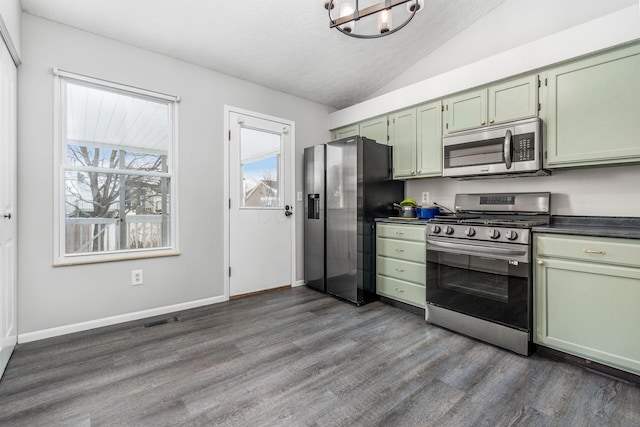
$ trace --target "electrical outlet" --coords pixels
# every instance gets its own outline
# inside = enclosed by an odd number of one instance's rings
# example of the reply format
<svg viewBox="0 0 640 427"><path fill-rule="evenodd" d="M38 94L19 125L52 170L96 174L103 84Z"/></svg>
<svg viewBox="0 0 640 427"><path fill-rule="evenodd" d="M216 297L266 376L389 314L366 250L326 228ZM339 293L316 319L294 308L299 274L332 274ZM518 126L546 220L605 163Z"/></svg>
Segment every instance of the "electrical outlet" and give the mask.
<svg viewBox="0 0 640 427"><path fill-rule="evenodd" d="M133 270L132 273L132 285L142 285L143 283L143 270Z"/></svg>
<svg viewBox="0 0 640 427"><path fill-rule="evenodd" d="M421 202L422 204L426 204L430 203L430 196L429 192L422 192L422 198Z"/></svg>

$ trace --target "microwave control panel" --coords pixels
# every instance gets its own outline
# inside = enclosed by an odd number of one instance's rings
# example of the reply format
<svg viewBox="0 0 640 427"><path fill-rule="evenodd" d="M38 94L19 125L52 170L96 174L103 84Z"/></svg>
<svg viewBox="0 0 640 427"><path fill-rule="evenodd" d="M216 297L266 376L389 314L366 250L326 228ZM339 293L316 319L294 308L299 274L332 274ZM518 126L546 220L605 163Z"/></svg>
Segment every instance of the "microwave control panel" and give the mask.
<svg viewBox="0 0 640 427"><path fill-rule="evenodd" d="M525 134L518 134L513 137L513 161L515 162L535 160L536 159L535 146L535 133L527 133Z"/></svg>

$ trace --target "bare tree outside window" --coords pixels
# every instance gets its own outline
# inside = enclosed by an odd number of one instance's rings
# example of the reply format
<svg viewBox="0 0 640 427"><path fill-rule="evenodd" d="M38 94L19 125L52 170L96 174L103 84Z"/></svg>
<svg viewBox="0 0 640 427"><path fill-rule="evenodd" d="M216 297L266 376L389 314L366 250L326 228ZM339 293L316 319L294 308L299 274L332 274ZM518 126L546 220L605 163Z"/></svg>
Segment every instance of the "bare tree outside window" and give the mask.
<svg viewBox="0 0 640 427"><path fill-rule="evenodd" d="M63 79L61 87L64 114L62 130L64 145L63 167L64 171L64 254L77 254L171 247L171 170L170 147L172 138L171 123L171 102L153 99L99 85Z"/></svg>

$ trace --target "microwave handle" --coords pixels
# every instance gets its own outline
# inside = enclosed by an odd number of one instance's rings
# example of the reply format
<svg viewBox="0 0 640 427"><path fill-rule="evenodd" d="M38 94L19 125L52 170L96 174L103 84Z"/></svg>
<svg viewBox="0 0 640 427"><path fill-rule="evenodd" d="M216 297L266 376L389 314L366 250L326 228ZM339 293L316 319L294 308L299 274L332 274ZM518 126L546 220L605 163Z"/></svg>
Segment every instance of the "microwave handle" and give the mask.
<svg viewBox="0 0 640 427"><path fill-rule="evenodd" d="M507 129L506 132L504 142L504 158L506 169L511 169L512 163L512 134L511 130Z"/></svg>

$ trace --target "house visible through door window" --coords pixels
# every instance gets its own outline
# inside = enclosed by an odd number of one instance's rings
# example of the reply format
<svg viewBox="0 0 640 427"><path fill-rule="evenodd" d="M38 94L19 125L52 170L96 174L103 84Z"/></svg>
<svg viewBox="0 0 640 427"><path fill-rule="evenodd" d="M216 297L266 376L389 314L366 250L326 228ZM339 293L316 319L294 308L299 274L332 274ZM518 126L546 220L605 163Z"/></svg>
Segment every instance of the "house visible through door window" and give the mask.
<svg viewBox="0 0 640 427"><path fill-rule="evenodd" d="M91 262L142 256L171 254L176 252L174 154L176 150L175 123L177 98L60 71L58 75L58 151L57 161L59 173L56 177L57 205L56 209L58 246L57 263Z"/></svg>
<svg viewBox="0 0 640 427"><path fill-rule="evenodd" d="M280 192L281 142L281 135L248 128L241 128L240 137L241 185L242 207L280 207L281 190Z"/></svg>

